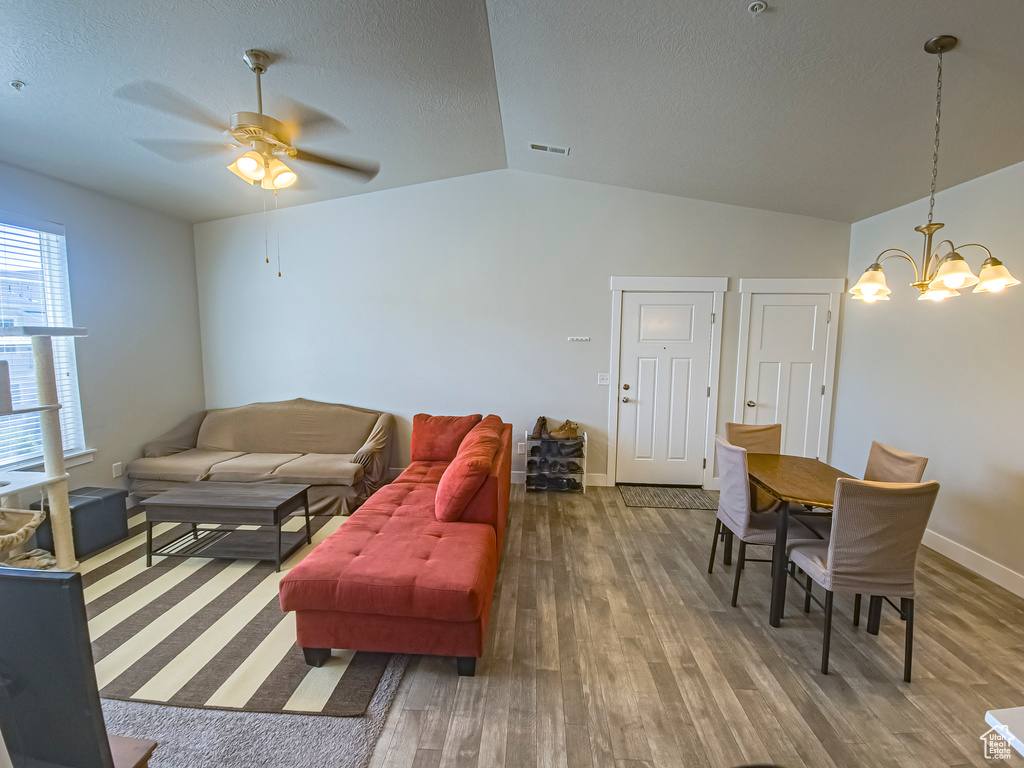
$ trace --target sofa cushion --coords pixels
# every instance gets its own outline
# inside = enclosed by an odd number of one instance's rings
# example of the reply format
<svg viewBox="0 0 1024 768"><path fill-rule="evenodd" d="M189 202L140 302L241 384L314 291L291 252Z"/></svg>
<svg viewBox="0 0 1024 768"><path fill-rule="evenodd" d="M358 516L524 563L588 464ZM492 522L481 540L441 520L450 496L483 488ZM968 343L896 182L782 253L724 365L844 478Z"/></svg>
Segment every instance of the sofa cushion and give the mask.
<svg viewBox="0 0 1024 768"><path fill-rule="evenodd" d="M449 524L422 517L392 517L382 514L365 514L361 511L319 545L286 575L280 586L281 605L284 610L338 611L462 622L478 619L487 605L493 587L498 565L494 529L486 525L463 523Z"/></svg>
<svg viewBox="0 0 1024 768"><path fill-rule="evenodd" d="M128 477L134 480L151 480L181 482L193 482L203 479L212 467L219 463L241 456L243 452L231 451L208 450L193 448L169 456L140 458L133 461L128 465Z"/></svg>
<svg viewBox="0 0 1024 768"><path fill-rule="evenodd" d="M474 496L489 474L496 454L500 446L503 425L499 417L490 415L475 426L464 438L453 461L444 472L438 484L435 505L435 514L438 520L449 522L458 520L470 499Z"/></svg>
<svg viewBox="0 0 1024 768"><path fill-rule="evenodd" d="M282 483L297 483L315 485L335 485L352 486L362 477L364 469L362 465L351 462L353 454L330 454L308 453L281 465L270 474L274 481Z"/></svg>
<svg viewBox="0 0 1024 768"><path fill-rule="evenodd" d="M460 417L452 416L431 416L427 414L414 414L411 444L411 460L416 461L450 461L454 458L463 439L482 417L479 413Z"/></svg>
<svg viewBox="0 0 1024 768"><path fill-rule="evenodd" d="M211 481L222 482L249 482L267 480L278 467L301 456L295 453L284 454L272 453L248 453L216 464L209 471L207 479Z"/></svg>
<svg viewBox="0 0 1024 768"><path fill-rule="evenodd" d="M263 453L282 452L334 454L353 454L363 446L380 416L380 412L345 405L317 402L299 398L288 401L249 404L230 408L209 410L199 430L197 448Z"/></svg>
<svg viewBox="0 0 1024 768"><path fill-rule="evenodd" d="M412 461L392 483L432 483L436 485L450 463L449 461Z"/></svg>

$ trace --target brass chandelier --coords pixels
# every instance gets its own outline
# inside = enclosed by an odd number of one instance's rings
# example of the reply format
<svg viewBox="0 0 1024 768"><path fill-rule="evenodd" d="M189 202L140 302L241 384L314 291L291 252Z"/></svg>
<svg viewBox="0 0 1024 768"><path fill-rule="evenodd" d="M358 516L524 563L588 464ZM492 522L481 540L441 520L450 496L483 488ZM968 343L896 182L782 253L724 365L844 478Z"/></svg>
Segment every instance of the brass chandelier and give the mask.
<svg viewBox="0 0 1024 768"><path fill-rule="evenodd" d="M912 285L920 291L919 300L941 301L960 294L959 289L974 286L974 292L996 292L1020 284L986 246L974 243L956 246L949 240L943 240L932 250L933 235L945 225L933 221L939 149L942 81L942 55L957 46L958 38L948 35L942 35L929 39L924 46L925 51L938 56L934 152L927 224L914 228L925 236L921 266L905 251L893 248L884 250L867 269L849 292L856 299L869 303L889 300L890 290L887 286L881 264L889 258L898 257L910 262L914 269L916 280ZM981 248L987 255L978 276L974 274L959 251L966 248Z"/></svg>

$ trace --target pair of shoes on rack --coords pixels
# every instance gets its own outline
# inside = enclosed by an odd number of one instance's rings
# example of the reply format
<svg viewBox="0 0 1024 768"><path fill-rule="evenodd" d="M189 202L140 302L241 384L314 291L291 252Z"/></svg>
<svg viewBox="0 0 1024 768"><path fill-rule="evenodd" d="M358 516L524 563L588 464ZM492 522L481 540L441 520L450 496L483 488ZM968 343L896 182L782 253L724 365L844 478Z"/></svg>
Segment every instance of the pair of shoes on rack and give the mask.
<svg viewBox="0 0 1024 768"><path fill-rule="evenodd" d="M548 471L550 464L549 460L546 458L541 458L539 462L538 469L542 472Z"/></svg>
<svg viewBox="0 0 1024 768"><path fill-rule="evenodd" d="M568 461L563 463L563 467L565 471L572 473L579 473L583 472L583 467L575 461Z"/></svg>
<svg viewBox="0 0 1024 768"><path fill-rule="evenodd" d="M557 439L565 439L577 437L578 423L567 420L555 429L550 431L550 437Z"/></svg>
<svg viewBox="0 0 1024 768"><path fill-rule="evenodd" d="M528 459L526 466L528 471L532 471L538 469L538 464L537 460L533 459Z"/></svg>
<svg viewBox="0 0 1024 768"><path fill-rule="evenodd" d="M558 451L558 455L563 458L581 458L584 456L582 439L556 444Z"/></svg>
<svg viewBox="0 0 1024 768"><path fill-rule="evenodd" d="M534 428L530 436L531 439L547 439L551 437L551 435L548 429L546 417L542 416L538 418Z"/></svg>

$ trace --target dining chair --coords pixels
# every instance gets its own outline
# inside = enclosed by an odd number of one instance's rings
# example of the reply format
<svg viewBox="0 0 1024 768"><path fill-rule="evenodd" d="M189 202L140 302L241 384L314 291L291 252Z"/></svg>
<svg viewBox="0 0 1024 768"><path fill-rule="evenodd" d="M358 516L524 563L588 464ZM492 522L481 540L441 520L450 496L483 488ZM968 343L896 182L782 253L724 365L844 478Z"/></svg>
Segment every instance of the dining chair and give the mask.
<svg viewBox="0 0 1024 768"><path fill-rule="evenodd" d="M726 426L726 440L733 445L745 448L748 452L755 453L777 454L781 453L782 424L756 425L728 422Z"/></svg>
<svg viewBox="0 0 1024 768"><path fill-rule="evenodd" d="M870 481L908 483L920 483L928 462L928 458L911 454L873 440L864 474L864 480Z"/></svg>
<svg viewBox="0 0 1024 768"><path fill-rule="evenodd" d="M746 548L748 544L774 547L778 517L776 512L758 512L753 509L751 502L746 449L732 444L716 435L716 450L720 479L719 503L708 569L709 574L713 572L714 561L719 535L726 529L739 540L738 554L735 571L731 605L736 607L741 576L746 562ZM795 519L789 521L787 544L820 541L812 532ZM771 559L752 559L748 562L771 562Z"/></svg>
<svg viewBox="0 0 1024 768"><path fill-rule="evenodd" d="M920 483L929 458L905 452L873 440L864 474L864 480L884 482L907 483ZM878 634L883 600L878 596L871 596L869 606L867 631L872 634ZM861 602L862 598L860 593L855 595L853 621L854 627L859 625ZM823 538L828 538L828 534L813 523L810 527Z"/></svg>
<svg viewBox="0 0 1024 768"><path fill-rule="evenodd" d="M824 604L811 594L811 587L807 585L808 596L825 609L821 667L822 674L828 674L834 591L843 591L878 595L897 610L906 623L905 638L904 681L911 682L916 561L922 538L939 489L939 483L888 483L842 478L837 481L831 537L828 541L800 542L789 547L789 560L825 589ZM899 608L890 598L900 598Z"/></svg>

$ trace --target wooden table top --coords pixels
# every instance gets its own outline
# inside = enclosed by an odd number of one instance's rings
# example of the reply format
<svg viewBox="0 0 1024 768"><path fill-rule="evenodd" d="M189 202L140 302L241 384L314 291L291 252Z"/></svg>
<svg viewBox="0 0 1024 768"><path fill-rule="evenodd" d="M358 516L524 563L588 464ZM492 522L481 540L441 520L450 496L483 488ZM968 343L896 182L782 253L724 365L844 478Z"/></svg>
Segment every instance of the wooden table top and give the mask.
<svg viewBox="0 0 1024 768"><path fill-rule="evenodd" d="M194 506L208 508L262 508L273 509L286 503L308 489L309 485L293 484L259 483L238 483L201 481L186 484L163 492L141 502L142 507L179 506Z"/></svg>
<svg viewBox="0 0 1024 768"><path fill-rule="evenodd" d="M770 494L784 501L828 509L833 507L836 479L853 477L816 459L790 455L747 453L748 473L752 482Z"/></svg>

